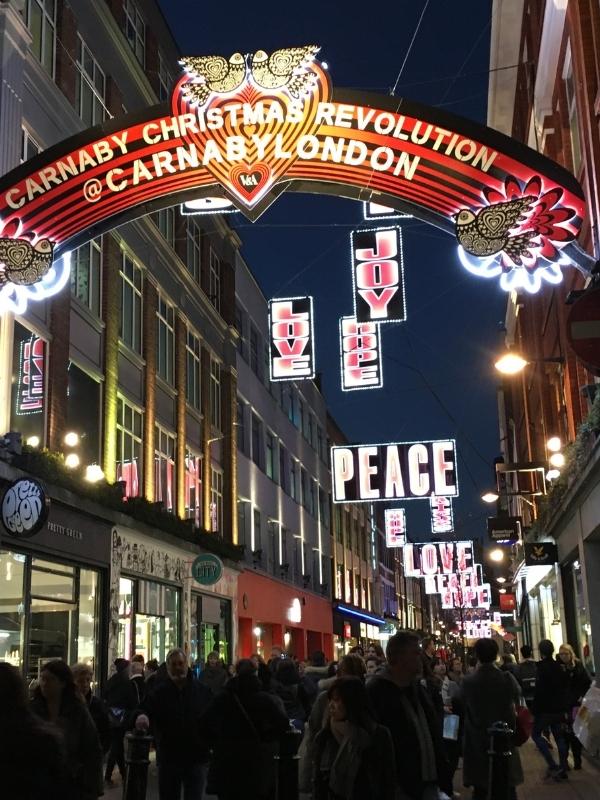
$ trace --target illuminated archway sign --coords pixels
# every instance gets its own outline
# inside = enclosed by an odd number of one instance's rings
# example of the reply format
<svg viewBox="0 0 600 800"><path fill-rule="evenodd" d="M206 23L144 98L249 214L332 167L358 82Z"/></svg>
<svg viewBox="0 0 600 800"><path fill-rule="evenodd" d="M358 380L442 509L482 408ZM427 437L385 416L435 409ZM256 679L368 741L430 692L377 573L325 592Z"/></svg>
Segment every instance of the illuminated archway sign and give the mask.
<svg viewBox="0 0 600 800"><path fill-rule="evenodd" d="M30 299L40 299L64 286L68 265L56 257L121 223L159 209L208 196L226 198L253 221L285 190L329 194L384 204L458 235L460 257L468 270L485 277L499 276L504 290L521 286L535 292L543 281L559 282L562 264L574 264L587 273L593 261L575 243L585 213L582 189L571 173L536 152L485 126L400 98L333 89L327 72L315 58L318 48L311 46L247 55L197 57L184 60L184 72L175 85L170 102L112 120L63 141L13 170L0 181L0 308L22 309Z"/></svg>

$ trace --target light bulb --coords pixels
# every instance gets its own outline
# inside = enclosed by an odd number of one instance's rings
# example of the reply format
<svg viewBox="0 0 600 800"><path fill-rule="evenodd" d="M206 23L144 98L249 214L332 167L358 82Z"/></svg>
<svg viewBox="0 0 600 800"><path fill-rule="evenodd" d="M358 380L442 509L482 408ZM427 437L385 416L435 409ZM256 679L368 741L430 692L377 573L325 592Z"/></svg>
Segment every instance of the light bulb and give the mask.
<svg viewBox="0 0 600 800"><path fill-rule="evenodd" d="M518 354L509 352L504 355L497 360L494 365L498 371L504 374L512 375L521 372L528 362Z"/></svg>
<svg viewBox="0 0 600 800"><path fill-rule="evenodd" d="M26 443L29 447L35 448L39 447L40 443L40 437L36 435L34 435L29 437L26 439Z"/></svg>
<svg viewBox="0 0 600 800"><path fill-rule="evenodd" d="M551 455L549 459L549 463L554 467L559 468L565 466L565 457L563 453L559 452L556 452Z"/></svg>
<svg viewBox="0 0 600 800"><path fill-rule="evenodd" d="M492 503L496 502L499 498L498 494L492 491L488 491L482 495L481 498L484 502L488 503Z"/></svg>
<svg viewBox="0 0 600 800"><path fill-rule="evenodd" d="M550 469L546 474L546 479L549 481L553 481L559 478L561 473L560 474L560 470L556 469Z"/></svg>
<svg viewBox="0 0 600 800"><path fill-rule="evenodd" d="M85 475L85 479L90 482L93 483L103 480L105 476L103 471L98 464L91 464L86 467Z"/></svg>
<svg viewBox="0 0 600 800"><path fill-rule="evenodd" d="M79 443L79 435L75 432L71 431L66 434L64 438L64 443L69 447L76 447Z"/></svg>
<svg viewBox="0 0 600 800"><path fill-rule="evenodd" d="M559 437L555 436L550 438L547 442L547 449L552 452L556 452L560 450L562 445Z"/></svg>
<svg viewBox="0 0 600 800"><path fill-rule="evenodd" d="M65 459L65 464L68 468L73 469L79 466L80 462L79 456L75 453L69 453Z"/></svg>
<svg viewBox="0 0 600 800"><path fill-rule="evenodd" d="M489 554L489 556L492 561L499 562L503 560L504 556L504 551L499 548L494 548Z"/></svg>

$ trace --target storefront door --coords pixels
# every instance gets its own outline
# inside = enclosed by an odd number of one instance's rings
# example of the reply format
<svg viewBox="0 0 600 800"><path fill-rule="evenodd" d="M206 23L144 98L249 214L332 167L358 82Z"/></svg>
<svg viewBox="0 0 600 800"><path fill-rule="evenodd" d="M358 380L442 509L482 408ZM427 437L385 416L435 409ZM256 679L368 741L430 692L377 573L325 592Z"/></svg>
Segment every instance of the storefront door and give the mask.
<svg viewBox="0 0 600 800"><path fill-rule="evenodd" d="M210 652L214 651L218 652L220 657L226 664L230 663L231 655L231 600L207 595L192 593L190 655L192 663L203 667Z"/></svg>
<svg viewBox="0 0 600 800"><path fill-rule="evenodd" d="M160 663L164 662L170 649L180 646L180 592L178 588L157 582L121 577L119 584L119 618L117 655L129 659L135 654L142 654L145 660L155 659Z"/></svg>

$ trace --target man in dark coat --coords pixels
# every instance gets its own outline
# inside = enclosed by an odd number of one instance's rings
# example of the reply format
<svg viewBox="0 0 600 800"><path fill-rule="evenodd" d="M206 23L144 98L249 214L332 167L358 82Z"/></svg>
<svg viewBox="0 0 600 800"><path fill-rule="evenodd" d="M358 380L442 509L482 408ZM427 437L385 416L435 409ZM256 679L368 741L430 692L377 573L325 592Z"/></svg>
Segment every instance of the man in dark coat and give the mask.
<svg viewBox="0 0 600 800"><path fill-rule="evenodd" d="M123 658L117 658L114 663L116 671L108 680L104 692L104 700L109 714L111 742L105 772L105 780L110 785L115 764L117 764L122 780L125 781L124 735L138 703L137 693L130 679L130 661Z"/></svg>
<svg viewBox="0 0 600 800"><path fill-rule="evenodd" d="M451 795L448 771L441 735L441 724L433 707L427 691L419 681L422 669L422 656L418 637L412 633L400 631L389 639L386 652L387 664L383 671L372 678L366 687L377 721L389 729L394 743L397 780L400 800L427 800L437 798L439 788Z"/></svg>
<svg viewBox="0 0 600 800"><path fill-rule="evenodd" d="M520 697L520 687L512 673L499 669L495 664L499 651L497 643L491 639L479 639L475 645L475 652L478 662L477 670L464 677L461 688L461 697L464 710L463 779L464 786L473 786L473 800L488 800L489 757L488 753L489 741L488 729L497 721L504 721L515 731L515 707ZM509 758L508 777L511 798L516 798L514 787L523 782L523 775L518 748L513 747ZM503 793L502 800L507 796Z"/></svg>
<svg viewBox="0 0 600 800"><path fill-rule="evenodd" d="M213 749L209 780L209 793L217 793L220 800L265 800L273 796L275 784L275 764L274 757L278 751L278 742L282 735L290 730L290 723L280 700L264 690L256 672L255 664L249 659L243 659L237 664L237 675L227 683L221 693L215 697L204 719L204 723Z"/></svg>
<svg viewBox="0 0 600 800"><path fill-rule="evenodd" d="M568 678L560 664L553 659L554 645L550 640L542 640L539 644L539 651L541 658L537 665L537 675L533 703L534 724L532 738L547 763L549 776L558 781L567 779L568 759L568 744L566 736L569 706L568 697ZM559 756L559 765L554 759L550 750L548 741L542 733L549 729L555 740Z"/></svg>
<svg viewBox="0 0 600 800"><path fill-rule="evenodd" d="M211 702L211 692L194 678L188 666L187 656L182 649L174 649L167 654L166 664L168 679L158 684L151 695L147 697L145 707L149 715L156 745L159 783L159 800L179 800L183 786L185 800L201 800L204 791L209 753L208 744L202 730L202 717Z"/></svg>

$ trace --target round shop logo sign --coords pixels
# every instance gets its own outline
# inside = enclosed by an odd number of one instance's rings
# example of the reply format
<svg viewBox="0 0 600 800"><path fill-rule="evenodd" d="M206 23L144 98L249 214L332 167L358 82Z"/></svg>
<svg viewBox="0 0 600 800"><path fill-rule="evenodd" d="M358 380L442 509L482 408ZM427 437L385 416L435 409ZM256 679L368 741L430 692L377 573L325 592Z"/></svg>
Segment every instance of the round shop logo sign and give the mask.
<svg viewBox="0 0 600 800"><path fill-rule="evenodd" d="M212 585L218 582L222 576L223 572L223 563L216 555L210 554L204 554L198 556L194 561L191 568L192 577L198 583L202 585Z"/></svg>
<svg viewBox="0 0 600 800"><path fill-rule="evenodd" d="M45 525L48 515L50 502L42 485L38 481L30 479L19 479L12 482L5 491L0 508L0 512L2 523L9 535L21 538L27 538L36 534Z"/></svg>

